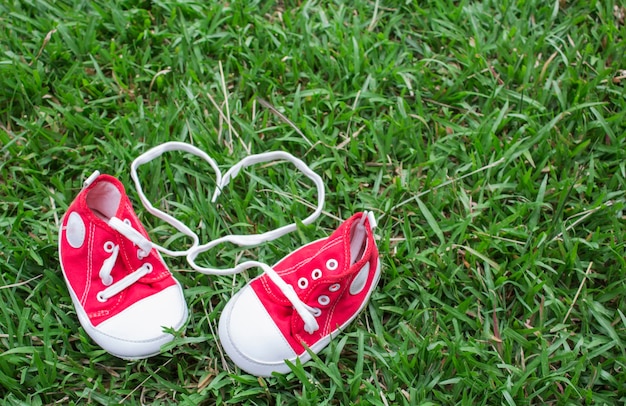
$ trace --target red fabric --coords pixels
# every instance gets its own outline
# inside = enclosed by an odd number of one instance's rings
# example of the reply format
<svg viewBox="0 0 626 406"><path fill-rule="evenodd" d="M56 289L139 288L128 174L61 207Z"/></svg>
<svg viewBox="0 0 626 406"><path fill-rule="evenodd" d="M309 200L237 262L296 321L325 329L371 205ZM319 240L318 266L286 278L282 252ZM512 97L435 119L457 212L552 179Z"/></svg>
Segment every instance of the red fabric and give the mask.
<svg viewBox="0 0 626 406"><path fill-rule="evenodd" d="M299 355L306 351L301 343L311 346L328 335L349 320L357 312L372 290L379 259L378 252L369 223L365 223L367 231L367 248L360 260L350 267L350 233L352 224L360 219L363 213L359 213L345 221L330 237L305 246L286 257L273 267L285 282L293 286L301 300L308 305L322 310L322 314L316 318L320 328L311 335L304 330L304 322L275 284L264 274L252 281L251 286L294 351ZM368 261L370 265L370 271L364 289L358 294L353 296L349 292L350 285L358 273ZM327 269L326 264L329 259L338 260L338 267L333 271ZM330 302L326 305L319 304L318 299L321 295L329 296ZM305 289L301 289L298 284L299 278L306 278L309 286ZM322 271L322 276L314 281L311 274L316 268ZM341 287L335 293L328 289L336 283Z"/></svg>
<svg viewBox="0 0 626 406"><path fill-rule="evenodd" d="M60 237L60 260L68 283L94 326L121 312L133 304L162 290L176 283L171 274L154 248L147 257L140 260L137 256L137 247L130 241L111 228L107 223L95 215L87 205L86 196L99 182L107 182L115 186L121 193L121 199L115 216L121 220L128 219L133 228L148 238L147 234L134 212L122 184L116 179L108 175L100 175L90 186L81 191L69 208L63 219ZM96 295L106 288L99 276L99 272L104 261L112 255L102 248L109 241L119 246L119 253L111 274L114 283L136 270L148 261L153 267L152 272L118 294L103 303L97 300ZM70 214L76 212L85 224L86 235L82 246L75 248L68 243L65 232Z"/></svg>

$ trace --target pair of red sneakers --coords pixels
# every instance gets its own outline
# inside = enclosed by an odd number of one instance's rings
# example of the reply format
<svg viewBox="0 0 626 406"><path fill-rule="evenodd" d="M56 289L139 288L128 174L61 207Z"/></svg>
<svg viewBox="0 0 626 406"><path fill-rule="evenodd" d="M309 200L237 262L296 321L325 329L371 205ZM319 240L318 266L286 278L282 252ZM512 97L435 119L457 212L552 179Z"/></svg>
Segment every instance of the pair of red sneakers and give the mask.
<svg viewBox="0 0 626 406"><path fill-rule="evenodd" d="M214 161L196 148L183 143L166 143L143 154L131 166L132 176L143 204L151 212L194 239L193 247L183 252L170 251L151 242L147 233L134 211L122 184L112 176L95 174L90 177L64 215L59 233L59 253L62 270L81 325L95 342L111 354L126 359L139 359L158 354L162 345L174 339L167 329L180 330L186 322L188 312L181 285L172 275L164 262L160 252L172 255L185 255L191 267L201 272L212 274L236 273L253 266L262 267L262 274L248 283L226 305L219 321L219 339L230 357L239 367L252 374L266 377L273 372L285 373L291 371L285 360L305 362L311 358L307 349L316 354L328 344L332 337L352 321L366 304L380 276L380 262L372 230L376 226L373 214L366 212L355 214L328 237L306 245L287 256L272 267L251 260L226 271L203 268L194 262L198 254L223 241L230 241L240 245L253 245L276 238L295 229L295 224L262 234L247 236L227 236L202 246L193 232L175 219L153 207L142 192L136 172L138 166L168 151L181 150L200 156L209 162L216 172L218 185L213 201L222 189L243 167L270 160L283 159L291 161L318 185L318 209L304 221L307 225L320 214L324 196L320 178L299 160L283 152L253 155L232 168L222 177Z"/></svg>

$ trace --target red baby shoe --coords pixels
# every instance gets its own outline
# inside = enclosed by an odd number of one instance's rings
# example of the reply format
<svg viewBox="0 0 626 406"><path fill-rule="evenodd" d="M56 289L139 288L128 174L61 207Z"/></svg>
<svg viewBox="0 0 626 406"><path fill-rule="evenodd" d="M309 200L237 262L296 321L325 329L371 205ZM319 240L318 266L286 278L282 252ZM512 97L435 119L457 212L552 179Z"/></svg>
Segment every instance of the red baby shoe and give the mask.
<svg viewBox="0 0 626 406"><path fill-rule="evenodd" d="M226 305L219 322L219 334L222 345L229 356L241 369L258 376L269 376L273 372L288 373L290 369L285 360L306 362L311 358L305 347L316 353L321 351L339 331L345 328L365 306L380 276L380 266L378 250L372 233L375 223L372 213L358 213L346 221L329 237L304 246L286 257L272 268L266 265L258 264L265 272L245 285Z"/></svg>
<svg viewBox="0 0 626 406"><path fill-rule="evenodd" d="M85 186L72 203L64 217L59 232L59 255L62 270L80 322L90 337L104 349L115 356L126 359L140 359L159 353L161 346L173 339L173 335L164 332L164 328L180 329L187 319L187 308L180 285L173 277L149 239L145 230L136 216L122 184L116 179L108 175L100 175L96 172L85 182Z"/></svg>

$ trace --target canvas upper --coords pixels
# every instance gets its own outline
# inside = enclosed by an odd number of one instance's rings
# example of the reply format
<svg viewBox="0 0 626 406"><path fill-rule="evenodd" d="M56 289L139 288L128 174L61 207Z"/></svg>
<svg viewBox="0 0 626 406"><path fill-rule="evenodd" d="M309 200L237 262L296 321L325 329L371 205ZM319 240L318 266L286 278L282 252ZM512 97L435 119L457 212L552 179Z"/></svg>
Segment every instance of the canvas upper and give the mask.
<svg viewBox="0 0 626 406"><path fill-rule="evenodd" d="M129 359L143 358L158 353L162 345L172 340L174 336L164 332L164 328L180 329L187 319L187 308L180 285L169 271L158 252L151 247L148 235L134 212L123 186L116 178L108 175L100 175L89 181L71 204L63 218L59 234L59 255L62 270L80 322L86 331L102 348L119 357Z"/></svg>
<svg viewBox="0 0 626 406"><path fill-rule="evenodd" d="M306 362L310 357L305 348L318 352L327 345L331 338L354 319L367 302L379 278L380 272L379 256L372 230L374 221L372 214L358 213L347 220L329 237L307 245L292 253L272 267L281 280L276 280L267 272L252 280L227 303L220 319L219 334L222 345L230 357L239 367L255 375L267 376L274 372L289 372L290 368L284 360ZM294 302L313 315L312 321L295 308ZM297 294L297 299L288 299L291 289Z"/></svg>

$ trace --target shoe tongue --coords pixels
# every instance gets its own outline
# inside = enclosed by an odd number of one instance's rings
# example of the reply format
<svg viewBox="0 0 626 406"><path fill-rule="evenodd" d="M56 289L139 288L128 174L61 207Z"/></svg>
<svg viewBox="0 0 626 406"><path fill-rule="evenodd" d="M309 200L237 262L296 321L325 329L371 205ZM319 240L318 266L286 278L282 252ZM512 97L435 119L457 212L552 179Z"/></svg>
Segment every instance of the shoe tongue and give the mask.
<svg viewBox="0 0 626 406"><path fill-rule="evenodd" d="M366 241L367 235L367 230L365 226L365 221L366 217L364 214L358 221L353 224L350 233L350 265L352 265L358 261L362 256L365 250Z"/></svg>
<svg viewBox="0 0 626 406"><path fill-rule="evenodd" d="M122 204L123 196L123 189L120 191L120 185L112 180L106 175L102 175L98 183L93 185L86 195L86 203L90 210L98 217L106 221L115 216L118 216L123 210Z"/></svg>
<svg viewBox="0 0 626 406"><path fill-rule="evenodd" d="M343 265L338 269L348 269L362 258L366 248L367 236L367 228L365 224L365 220L366 216L360 216L357 214L344 222L333 234L329 239L329 242L336 244L336 248L333 249L337 254L336 260ZM340 239L340 243L335 242Z"/></svg>

